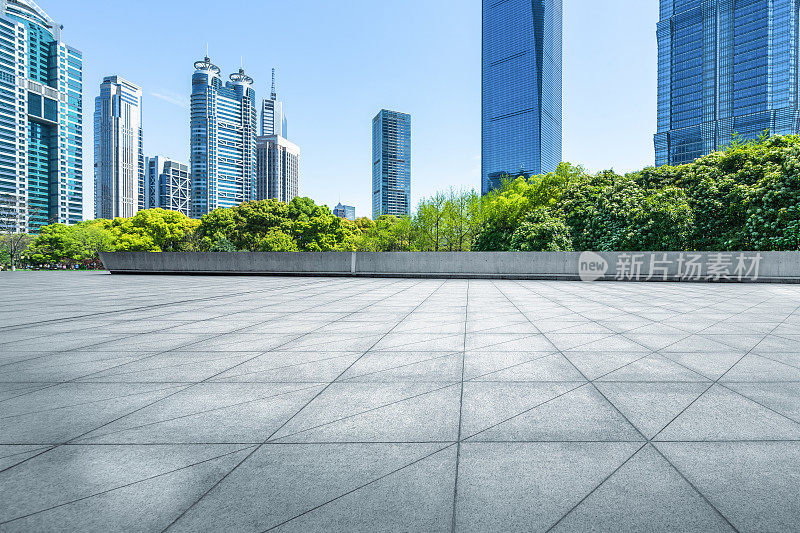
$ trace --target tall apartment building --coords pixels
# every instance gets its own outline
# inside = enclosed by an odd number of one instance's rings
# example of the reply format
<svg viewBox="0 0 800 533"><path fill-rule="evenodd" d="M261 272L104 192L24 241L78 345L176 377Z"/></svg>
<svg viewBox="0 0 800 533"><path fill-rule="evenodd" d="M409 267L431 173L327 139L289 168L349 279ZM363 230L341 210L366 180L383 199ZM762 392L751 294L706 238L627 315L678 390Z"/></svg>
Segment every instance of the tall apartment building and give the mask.
<svg viewBox="0 0 800 533"><path fill-rule="evenodd" d="M354 206L343 205L340 201L335 207L332 212L334 216L347 219L353 221L356 219L356 211Z"/></svg>
<svg viewBox="0 0 800 533"><path fill-rule="evenodd" d="M146 159L147 176L147 209L158 208L180 212L188 216L191 216L191 191L192 185L188 165L163 156L157 156Z"/></svg>
<svg viewBox="0 0 800 533"><path fill-rule="evenodd" d="M483 0L482 103L482 194L497 188L505 176L532 175L554 171L561 161L562 151L562 0Z"/></svg>
<svg viewBox="0 0 800 533"><path fill-rule="evenodd" d="M241 69L236 73L230 75L230 81L223 83L220 77L220 69L207 58L194 64L195 70L192 78L190 151L192 184L191 217L198 218L217 208L232 207L256 199L256 158L257 112L253 80Z"/></svg>
<svg viewBox="0 0 800 533"><path fill-rule="evenodd" d="M275 135L288 138L288 122L284 112L284 107L283 102L277 99L275 69L272 69L272 82L270 98L262 100L261 121L261 136L270 136Z"/></svg>
<svg viewBox="0 0 800 533"><path fill-rule="evenodd" d="M676 165L686 163L728 145L735 134L752 140L765 132L772 134L796 134L800 132L800 117L798 111L798 44L799 0L660 0L660 20L657 26L658 50L658 125L654 140L657 165Z"/></svg>
<svg viewBox="0 0 800 533"><path fill-rule="evenodd" d="M408 216L411 212L411 115L382 109L373 119L372 152L372 208L373 220L383 215Z"/></svg>
<svg viewBox="0 0 800 533"><path fill-rule="evenodd" d="M4 206L0 224L15 231L35 232L43 225L54 222L73 224L83 220L83 136L82 53L62 42L62 26L53 20L33 0L0 0L0 131L0 199Z"/></svg>
<svg viewBox="0 0 800 533"><path fill-rule="evenodd" d="M299 171L300 149L297 145L278 135L271 136L261 136L257 138L257 199L276 199L282 202L288 202L299 195Z"/></svg>
<svg viewBox="0 0 800 533"><path fill-rule="evenodd" d="M142 89L119 76L111 76L103 79L100 89L100 94L95 100L94 125L94 169L95 191L95 218L111 219L117 217L133 217L138 211L146 208L145 167L143 144L142 113Z"/></svg>

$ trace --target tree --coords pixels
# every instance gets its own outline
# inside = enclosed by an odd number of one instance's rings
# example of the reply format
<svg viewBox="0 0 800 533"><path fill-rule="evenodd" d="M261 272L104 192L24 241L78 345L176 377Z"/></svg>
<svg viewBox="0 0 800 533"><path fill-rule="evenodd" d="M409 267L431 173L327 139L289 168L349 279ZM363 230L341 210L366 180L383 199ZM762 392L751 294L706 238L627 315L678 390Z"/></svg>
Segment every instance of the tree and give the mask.
<svg viewBox="0 0 800 533"><path fill-rule="evenodd" d="M423 199L418 206L415 218L415 224L419 231L419 249L425 251L433 251L438 252L442 242L442 236L444 228L445 208L447 200L443 193L438 193L429 199Z"/></svg>
<svg viewBox="0 0 800 533"><path fill-rule="evenodd" d="M482 222L473 247L477 251L509 251L514 249L511 240L515 231L524 221L527 215L537 209L554 207L560 204L565 191L571 183L585 179L587 175L582 167L562 163L555 172L527 178L521 176L513 180L505 180L499 189L494 190L482 198L481 213Z"/></svg>
<svg viewBox="0 0 800 533"><path fill-rule="evenodd" d="M537 251L571 251L573 247L570 230L561 218L552 215L547 208L536 210L530 213L525 220L514 233L511 239L511 246L513 250L526 252Z"/></svg>
<svg viewBox="0 0 800 533"><path fill-rule="evenodd" d="M28 259L34 264L55 266L60 264L72 266L80 259L81 253L77 248L73 228L63 224L53 224L42 227L27 252Z"/></svg>
<svg viewBox="0 0 800 533"><path fill-rule="evenodd" d="M277 229L269 232L259 241L259 250L266 252L295 252L299 251L296 243L290 236Z"/></svg>
<svg viewBox="0 0 800 533"><path fill-rule="evenodd" d="M87 266L98 267L101 265L99 255L102 252L113 251L115 248L114 236L111 230L111 221L101 219L84 222L76 225L72 227L72 234L73 246L76 251L74 257L79 261L86 263Z"/></svg>
<svg viewBox="0 0 800 533"><path fill-rule="evenodd" d="M15 271L17 266L24 255L33 239L33 237L24 233L2 233L0 236L0 262L4 267L8 267L11 271Z"/></svg>
<svg viewBox="0 0 800 533"><path fill-rule="evenodd" d="M16 270L16 266L33 239L26 233L28 216L26 212L26 203L15 195L5 193L0 195L0 253L3 257L3 265L8 265L12 271Z"/></svg>
<svg viewBox="0 0 800 533"><path fill-rule="evenodd" d="M200 223L179 212L160 209L151 209L138 212L134 217L114 219L111 223L111 228L116 237L116 249L124 251L147 251L160 252L184 251L191 240Z"/></svg>

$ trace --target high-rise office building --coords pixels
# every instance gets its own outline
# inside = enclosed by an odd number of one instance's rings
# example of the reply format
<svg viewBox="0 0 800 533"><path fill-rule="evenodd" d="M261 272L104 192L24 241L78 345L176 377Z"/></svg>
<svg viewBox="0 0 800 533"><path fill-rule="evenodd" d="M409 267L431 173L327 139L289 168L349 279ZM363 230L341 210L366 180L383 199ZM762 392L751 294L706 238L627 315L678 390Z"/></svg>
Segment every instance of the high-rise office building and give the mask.
<svg viewBox="0 0 800 533"><path fill-rule="evenodd" d="M261 119L261 136L270 136L275 135L288 138L288 122L284 112L284 107L282 101L277 100L276 84L275 69L272 69L272 80L271 93L269 98L262 101Z"/></svg>
<svg viewBox="0 0 800 533"><path fill-rule="evenodd" d="M736 134L746 139L753 139L765 132L772 134L797 134L800 130L798 111L798 44L799 0L660 0L660 20L657 27L658 49L658 126L654 139L657 165L674 165L686 163L728 145Z"/></svg>
<svg viewBox="0 0 800 533"><path fill-rule="evenodd" d="M295 144L287 140L288 131L287 124L283 103L277 99L275 69L272 69L272 84L270 97L262 101L261 122L261 130L262 134L257 140L257 199L276 199L283 202L288 202L299 195L299 170L300 148Z"/></svg>
<svg viewBox="0 0 800 533"><path fill-rule="evenodd" d="M280 136L273 135L257 137L257 196L258 200L267 199L276 199L282 202L288 202L299 195L299 171L300 147Z"/></svg>
<svg viewBox="0 0 800 533"><path fill-rule="evenodd" d="M242 69L230 76L230 80L224 84L220 77L220 69L207 57L195 63L195 71L192 78L190 151L190 168L192 180L192 217L198 218L217 208L232 207L256 199L256 158L257 112L253 81Z"/></svg>
<svg viewBox="0 0 800 533"><path fill-rule="evenodd" d="M372 152L372 206L373 218L376 219L382 215L408 216L411 212L411 115L382 109L373 119Z"/></svg>
<svg viewBox="0 0 800 533"><path fill-rule="evenodd" d="M111 76L103 79L100 89L100 95L95 100L94 125L94 170L95 192L95 217L107 219L118 217L132 217L140 210L146 208L145 169L142 122L142 92L141 88L118 76Z"/></svg>
<svg viewBox="0 0 800 533"><path fill-rule="evenodd" d="M497 188L505 176L532 175L554 171L561 161L562 151L562 0L483 0L482 105L482 194Z"/></svg>
<svg viewBox="0 0 800 533"><path fill-rule="evenodd" d="M62 27L31 0L0 0L0 92L3 96L0 101L0 194L12 215L4 218L4 224L18 231L36 232L42 225L55 222L73 224L83 220L83 140L82 53L61 41Z"/></svg>
<svg viewBox="0 0 800 533"><path fill-rule="evenodd" d="M354 221L356 217L355 208L354 206L343 205L341 202L333 209L333 215L340 218L344 218L349 220Z"/></svg>
<svg viewBox="0 0 800 533"><path fill-rule="evenodd" d="M147 209L158 208L180 212L188 216L191 216L191 178L188 165L163 156L157 156L146 159L147 176Z"/></svg>

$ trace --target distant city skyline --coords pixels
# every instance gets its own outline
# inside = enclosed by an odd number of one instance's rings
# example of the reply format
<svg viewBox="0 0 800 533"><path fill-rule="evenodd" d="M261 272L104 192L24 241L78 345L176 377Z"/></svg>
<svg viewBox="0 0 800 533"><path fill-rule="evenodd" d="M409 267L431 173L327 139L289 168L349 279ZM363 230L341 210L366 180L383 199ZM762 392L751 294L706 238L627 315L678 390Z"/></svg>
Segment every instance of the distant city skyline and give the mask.
<svg viewBox="0 0 800 533"><path fill-rule="evenodd" d="M333 208L343 191L362 217L371 214L369 134L362 126L380 107L403 109L415 116L415 175L412 202L452 186L480 189L480 77L481 9L478 3L448 0L433 3L411 0L400 6L356 0L342 8L320 0L303 0L303 10L291 5L249 5L250 16L218 9L209 0L104 4L100 9L94 0L73 0L69 3L39 0L41 7L64 27L69 43L84 52L84 101L90 103L103 76L114 72L144 87L145 154L162 154L183 161L189 161L188 74L185 66L204 54L208 43L212 58L232 71L242 63L254 79L258 102L269 95L272 67L277 66L281 99L291 108L291 139L303 148L303 178L299 192ZM656 89L656 3L609 0L601 4L567 2L564 7L564 159L598 170L612 166L622 172L653 164ZM84 148L86 216L91 218L93 207L92 169L93 151L90 141ZM406 28L408 38L401 45L369 22L388 16ZM265 53L257 22L266 11L284 22L274 27L269 49ZM93 126L87 116L83 136L91 141ZM378 59L389 55L400 59L387 66ZM210 8L215 14L213 26L209 26L206 14ZM108 19L127 20L125 25L108 25ZM170 31L164 31L163 20L171 20Z"/></svg>

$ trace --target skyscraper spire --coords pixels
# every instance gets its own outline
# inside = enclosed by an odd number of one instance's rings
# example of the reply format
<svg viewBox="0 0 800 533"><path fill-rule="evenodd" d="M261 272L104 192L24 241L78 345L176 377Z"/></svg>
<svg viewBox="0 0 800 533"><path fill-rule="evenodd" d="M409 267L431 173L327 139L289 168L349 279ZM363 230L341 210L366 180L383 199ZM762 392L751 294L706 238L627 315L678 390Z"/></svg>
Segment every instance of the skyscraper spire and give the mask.
<svg viewBox="0 0 800 533"><path fill-rule="evenodd" d="M272 81L271 96L271 100L277 100L276 85L276 77L275 68L273 68L272 71Z"/></svg>

